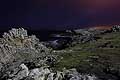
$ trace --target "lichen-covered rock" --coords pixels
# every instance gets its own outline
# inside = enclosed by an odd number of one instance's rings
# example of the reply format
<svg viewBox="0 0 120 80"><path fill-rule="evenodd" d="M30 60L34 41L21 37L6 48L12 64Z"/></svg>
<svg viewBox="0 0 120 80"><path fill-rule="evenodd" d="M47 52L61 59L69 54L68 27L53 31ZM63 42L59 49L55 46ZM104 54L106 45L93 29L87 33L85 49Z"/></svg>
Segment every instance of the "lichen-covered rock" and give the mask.
<svg viewBox="0 0 120 80"><path fill-rule="evenodd" d="M9 33L4 33L3 38L0 38L0 63L4 63L4 64L8 62L11 62L15 60L27 60L39 57L45 56L50 53L50 50L40 42L39 41L38 37L37 39L35 35L29 36L28 37L27 30L25 30L22 28L17 29L13 28L12 30L9 30Z"/></svg>
<svg viewBox="0 0 120 80"><path fill-rule="evenodd" d="M97 80L97 77L93 75L83 74L78 73L76 70L77 69L63 70L63 72L57 71L52 71L54 70L47 68L49 67L43 67L37 68L35 67L34 69L30 70L25 64L21 64L18 68L19 70L16 71L16 70L17 69L13 70L13 73L8 75L6 80L28 80L26 79L31 80Z"/></svg>
<svg viewBox="0 0 120 80"><path fill-rule="evenodd" d="M29 75L29 71L27 66L23 64L22 64L18 67L20 67L20 69L17 73L13 73L13 74L9 76L11 77L15 77L11 80L20 80Z"/></svg>
<svg viewBox="0 0 120 80"><path fill-rule="evenodd" d="M15 58L13 54L16 53L15 47L14 49L13 47L6 44L0 44L0 64L2 62L3 63L10 62L14 60Z"/></svg>

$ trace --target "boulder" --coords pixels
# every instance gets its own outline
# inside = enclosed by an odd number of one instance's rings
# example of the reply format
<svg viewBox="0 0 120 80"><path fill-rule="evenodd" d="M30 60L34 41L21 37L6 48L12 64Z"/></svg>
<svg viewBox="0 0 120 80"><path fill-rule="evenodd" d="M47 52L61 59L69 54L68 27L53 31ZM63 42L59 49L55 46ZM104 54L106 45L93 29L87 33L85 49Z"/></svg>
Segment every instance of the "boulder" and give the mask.
<svg viewBox="0 0 120 80"><path fill-rule="evenodd" d="M37 68L35 66L34 68L30 70L23 62L22 64L15 68L13 68L12 72L8 72L10 73L5 76L7 77L3 79L6 80L98 80L98 79L95 75L83 74L78 73L76 69L63 70L63 72L58 71L54 71L46 66Z"/></svg>
<svg viewBox="0 0 120 80"><path fill-rule="evenodd" d="M111 29L113 32L119 32L120 30L120 26L118 25L113 26Z"/></svg>
<svg viewBox="0 0 120 80"><path fill-rule="evenodd" d="M35 58L44 56L50 53L50 50L44 45L40 42L39 43L39 39L34 35L30 36L27 34L27 30L26 30L22 28L17 28L19 29L12 28L12 30L8 30L10 31L8 33L4 33L3 36L3 38L0 38L0 64L1 62L5 64L9 62L10 63L16 60L27 60L25 59L29 60Z"/></svg>

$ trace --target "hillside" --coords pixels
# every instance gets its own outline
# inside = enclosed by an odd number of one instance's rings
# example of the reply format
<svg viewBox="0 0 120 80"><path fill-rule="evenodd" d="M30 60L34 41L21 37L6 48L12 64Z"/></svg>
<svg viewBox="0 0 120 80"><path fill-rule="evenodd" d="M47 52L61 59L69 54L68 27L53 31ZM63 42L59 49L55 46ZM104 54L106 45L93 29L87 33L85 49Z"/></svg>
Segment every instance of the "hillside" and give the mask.
<svg viewBox="0 0 120 80"><path fill-rule="evenodd" d="M84 43L78 43L73 46L60 51L56 51L56 54L58 54L63 58L56 64L55 68L60 69L60 70L64 67L68 69L75 68L77 68L78 71L84 73L92 73L98 75L101 79L102 80L108 80L109 77L110 79L114 80L118 80L114 77L118 77L119 80L120 78L120 33L119 31L117 32L106 32L103 34L96 35L96 37L99 37L99 39L93 41L89 41Z"/></svg>
<svg viewBox="0 0 120 80"><path fill-rule="evenodd" d="M40 42L38 38L35 37L37 36L31 35L33 36L28 36L27 31L22 28L9 30L9 33L4 33L3 38L0 39L0 58L1 56L0 63L0 80L119 80L120 78L120 26L114 26L109 29L101 29L96 28L92 29L86 29L68 30L65 32L59 33L59 36L55 36L58 38L53 38L56 40L45 42Z"/></svg>

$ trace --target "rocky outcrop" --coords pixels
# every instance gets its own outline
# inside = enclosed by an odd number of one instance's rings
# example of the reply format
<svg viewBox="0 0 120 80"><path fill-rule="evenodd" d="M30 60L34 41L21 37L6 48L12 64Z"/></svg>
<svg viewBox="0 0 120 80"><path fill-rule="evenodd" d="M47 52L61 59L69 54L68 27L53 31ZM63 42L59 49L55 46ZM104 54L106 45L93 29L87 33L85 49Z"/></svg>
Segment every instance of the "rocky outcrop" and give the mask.
<svg viewBox="0 0 120 80"><path fill-rule="evenodd" d="M12 30L9 30L9 33L4 33L3 38L0 39L0 63L5 63L3 64L10 62L18 60L31 59L44 56L48 54L50 52L48 48L41 43L40 44L38 37L37 39L35 35L29 36L28 37L27 30L25 30L22 28L17 29L13 28Z"/></svg>
<svg viewBox="0 0 120 80"><path fill-rule="evenodd" d="M24 64L20 64L17 68L13 68L13 69L12 71L7 73L7 76L3 76L7 78L3 78L6 80L98 80L96 76L92 75L85 74L81 74L76 71L76 69L64 70L62 72L58 71L55 71L55 72L51 69L48 67L43 67L31 69L27 68L29 67Z"/></svg>
<svg viewBox="0 0 120 80"><path fill-rule="evenodd" d="M101 33L99 33L99 32L94 30L94 31L87 29L88 30L84 29L86 30L82 29L84 30L80 29L81 30L75 30L76 34L79 34L73 37L73 42L82 43L84 43L97 40L97 39L96 35Z"/></svg>
<svg viewBox="0 0 120 80"><path fill-rule="evenodd" d="M78 29L73 31L78 35L76 36L75 36L74 40L78 42L79 43L84 43L92 41L95 41L100 38L95 36L97 36L103 34L115 32L119 32L120 30L120 26L118 25L113 26L111 29L103 29L101 30L97 29L99 30L95 29L91 29L93 28L87 29Z"/></svg>
<svg viewBox="0 0 120 80"><path fill-rule="evenodd" d="M111 29L113 32L119 32L120 30L120 26L118 25L113 26Z"/></svg>

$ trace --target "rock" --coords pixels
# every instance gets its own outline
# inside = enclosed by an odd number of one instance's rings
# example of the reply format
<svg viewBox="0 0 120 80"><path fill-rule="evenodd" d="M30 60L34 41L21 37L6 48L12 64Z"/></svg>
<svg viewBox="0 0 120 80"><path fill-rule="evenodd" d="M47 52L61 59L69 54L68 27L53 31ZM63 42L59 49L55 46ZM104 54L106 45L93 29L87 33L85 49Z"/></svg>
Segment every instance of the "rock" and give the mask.
<svg viewBox="0 0 120 80"><path fill-rule="evenodd" d="M99 38L95 36L101 34L101 31L94 30L88 29L79 29L77 30L74 31L79 34L78 36L77 34L76 38L75 36L73 40L75 40L72 42L83 43L95 41Z"/></svg>
<svg viewBox="0 0 120 80"><path fill-rule="evenodd" d="M37 39L35 35L29 36L28 37L27 30L25 30L22 28L17 28L19 29L12 28L12 30L9 30L9 33L4 33L3 38L0 38L0 62L6 63L11 62L15 60L21 59L22 60L36 58L41 56L41 57L46 55L51 52L50 51L50 50L40 42L39 41L38 37Z"/></svg>
<svg viewBox="0 0 120 80"><path fill-rule="evenodd" d="M70 78L68 79L64 79L67 80L98 80L98 78L94 75L85 74L81 74L76 71L76 69L71 69L66 71L65 70L65 74L67 78Z"/></svg>
<svg viewBox="0 0 120 80"><path fill-rule="evenodd" d="M28 76L29 72L29 71L26 65L22 64L20 66L21 70L18 72L17 73L19 74L15 75L16 76L12 79L15 80L19 80L23 79L23 78Z"/></svg>
<svg viewBox="0 0 120 80"><path fill-rule="evenodd" d="M64 72L56 71L52 71L54 70L47 68L49 67L42 67L38 68L34 67L35 68L30 70L26 65L22 63L21 65L15 68L11 68L13 69L12 72L13 70L12 74L10 71L8 75L6 75L6 79L3 80L97 80L97 77L93 75L85 74L81 74L76 71L76 69L64 70L62 71Z"/></svg>
<svg viewBox="0 0 120 80"><path fill-rule="evenodd" d="M11 62L16 58L12 55L16 53L15 48L13 48L13 47L6 44L0 44L0 64L1 62L4 63Z"/></svg>
<svg viewBox="0 0 120 80"><path fill-rule="evenodd" d="M120 26L118 25L113 26L111 29L113 32L119 32L120 30Z"/></svg>
<svg viewBox="0 0 120 80"><path fill-rule="evenodd" d="M0 72L3 67L2 63L0 63Z"/></svg>
<svg viewBox="0 0 120 80"><path fill-rule="evenodd" d="M45 78L45 73L48 73L42 70L44 69L42 69L37 68L32 70L31 71L29 75L31 77L36 80L40 80L38 79L44 80Z"/></svg>

